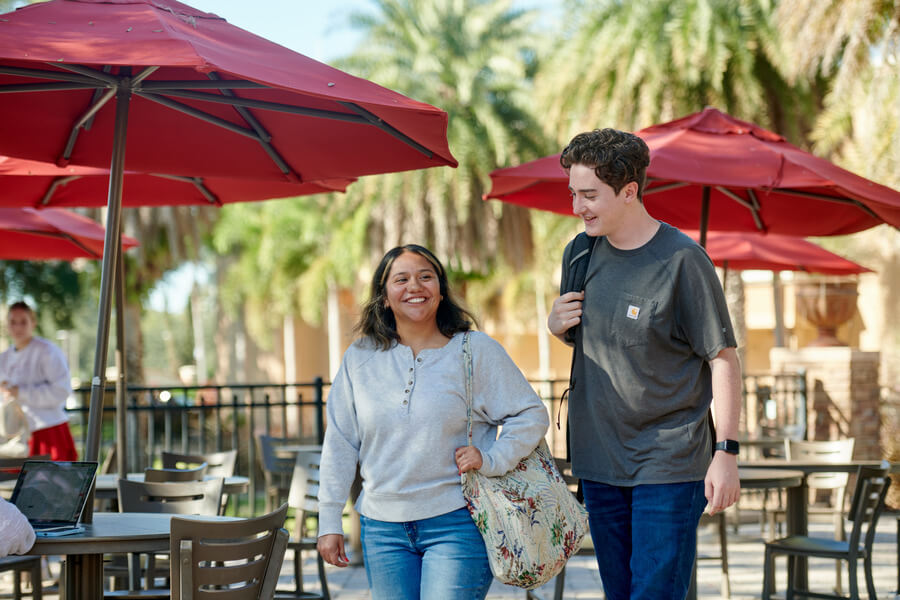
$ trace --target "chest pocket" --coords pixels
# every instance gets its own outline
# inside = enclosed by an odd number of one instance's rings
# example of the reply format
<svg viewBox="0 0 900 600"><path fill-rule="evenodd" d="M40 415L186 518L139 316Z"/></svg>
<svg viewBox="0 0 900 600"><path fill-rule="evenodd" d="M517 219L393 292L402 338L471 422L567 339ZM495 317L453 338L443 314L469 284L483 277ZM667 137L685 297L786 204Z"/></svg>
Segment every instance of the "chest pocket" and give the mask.
<svg viewBox="0 0 900 600"><path fill-rule="evenodd" d="M612 335L625 347L646 345L649 343L653 320L656 312L658 301L622 292L615 301L613 314L610 326Z"/></svg>

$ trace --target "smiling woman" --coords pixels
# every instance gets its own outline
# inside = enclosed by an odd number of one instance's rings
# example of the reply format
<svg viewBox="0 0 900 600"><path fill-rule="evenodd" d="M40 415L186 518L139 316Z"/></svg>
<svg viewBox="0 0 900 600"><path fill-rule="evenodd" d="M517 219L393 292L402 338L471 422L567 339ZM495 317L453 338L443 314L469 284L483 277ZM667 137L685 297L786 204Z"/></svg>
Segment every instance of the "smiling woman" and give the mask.
<svg viewBox="0 0 900 600"><path fill-rule="evenodd" d="M346 352L327 401L328 421L322 453L318 548L325 561L337 566L348 565L340 517L358 466L364 484L357 506L361 516L364 561L374 600L428 597L457 598L484 598L493 579L483 539L465 505L459 475L474 469L489 477L506 473L537 446L549 426L545 407L500 344L480 332L470 332L475 318L453 299L443 264L426 248L413 244L390 249L378 266L372 279L370 296L356 330L361 336ZM467 399L462 340L468 339L473 357L472 442L467 444Z"/></svg>

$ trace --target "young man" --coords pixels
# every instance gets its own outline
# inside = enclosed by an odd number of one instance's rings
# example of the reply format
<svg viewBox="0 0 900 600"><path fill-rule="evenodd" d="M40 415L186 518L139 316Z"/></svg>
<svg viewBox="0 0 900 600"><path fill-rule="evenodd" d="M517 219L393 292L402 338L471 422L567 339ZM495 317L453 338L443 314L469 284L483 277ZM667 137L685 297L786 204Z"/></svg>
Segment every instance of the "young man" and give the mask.
<svg viewBox="0 0 900 600"><path fill-rule="evenodd" d="M649 216L642 202L650 151L644 141L632 134L607 128L577 135L561 154L561 164L568 171L574 213L583 219L586 233L595 237L583 291L564 293L555 300L548 321L549 331L564 341L567 329L580 324L574 339L577 349L569 411L569 431L573 471L582 481L599 568L607 598L611 600L681 600L686 596L696 551L696 527L706 505L713 514L736 502L740 490L736 459L740 393L740 372L734 336L721 285L706 252L682 232ZM715 413L716 439L711 439L708 417L711 400ZM568 244L563 259L563 290L572 244Z"/></svg>

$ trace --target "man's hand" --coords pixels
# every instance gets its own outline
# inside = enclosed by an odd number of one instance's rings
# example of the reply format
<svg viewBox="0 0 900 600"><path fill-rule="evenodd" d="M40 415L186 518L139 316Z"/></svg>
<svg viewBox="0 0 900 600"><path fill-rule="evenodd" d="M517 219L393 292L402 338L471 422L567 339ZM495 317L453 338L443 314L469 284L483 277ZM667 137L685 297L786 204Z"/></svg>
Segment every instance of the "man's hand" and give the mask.
<svg viewBox="0 0 900 600"><path fill-rule="evenodd" d="M740 482L738 472L736 456L725 452L718 451L715 454L705 477L705 495L708 501L708 514L715 514L729 507L738 500L740 493Z"/></svg>
<svg viewBox="0 0 900 600"><path fill-rule="evenodd" d="M579 292L568 292L560 296L555 299L547 321L548 328L551 333L560 339L564 341L564 334L572 327L580 324L582 313L582 303L584 299L584 291Z"/></svg>
<svg viewBox="0 0 900 600"><path fill-rule="evenodd" d="M345 554L343 534L327 534L318 538L317 543L317 549L325 562L338 567L345 567L349 565L349 560Z"/></svg>

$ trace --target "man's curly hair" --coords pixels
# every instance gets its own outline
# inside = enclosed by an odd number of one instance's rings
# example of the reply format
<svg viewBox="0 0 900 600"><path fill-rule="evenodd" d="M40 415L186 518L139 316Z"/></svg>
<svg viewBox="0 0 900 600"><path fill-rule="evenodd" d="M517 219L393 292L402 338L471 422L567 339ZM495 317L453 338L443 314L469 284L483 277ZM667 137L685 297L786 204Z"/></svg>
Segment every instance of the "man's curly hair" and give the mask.
<svg viewBox="0 0 900 600"><path fill-rule="evenodd" d="M646 142L634 134L609 128L605 128L582 133L575 136L561 153L560 163L567 172L572 165L579 164L594 168L597 177L612 188L617 195L626 184L633 181L638 184L637 198L641 200L646 181L646 171L650 163L650 153Z"/></svg>

